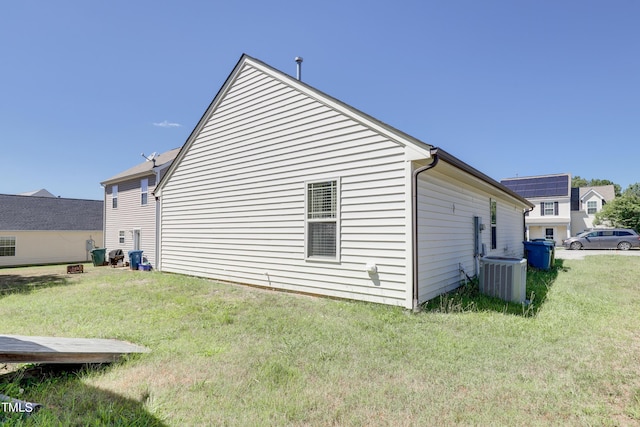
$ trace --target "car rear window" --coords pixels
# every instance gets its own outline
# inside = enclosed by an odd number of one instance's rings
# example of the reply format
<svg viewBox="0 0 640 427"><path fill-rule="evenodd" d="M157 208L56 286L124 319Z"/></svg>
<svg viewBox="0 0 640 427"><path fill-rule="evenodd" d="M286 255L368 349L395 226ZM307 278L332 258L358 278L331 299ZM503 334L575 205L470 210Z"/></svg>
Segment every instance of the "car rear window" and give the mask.
<svg viewBox="0 0 640 427"><path fill-rule="evenodd" d="M616 235L619 236L628 236L632 235L632 233L628 231L616 231Z"/></svg>

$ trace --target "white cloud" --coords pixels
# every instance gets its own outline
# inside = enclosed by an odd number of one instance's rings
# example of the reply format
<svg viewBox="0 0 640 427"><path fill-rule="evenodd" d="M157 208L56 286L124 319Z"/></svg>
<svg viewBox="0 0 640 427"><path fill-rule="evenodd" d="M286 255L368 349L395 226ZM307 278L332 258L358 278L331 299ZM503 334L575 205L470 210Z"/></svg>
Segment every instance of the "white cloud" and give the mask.
<svg viewBox="0 0 640 427"><path fill-rule="evenodd" d="M154 122L153 125L159 127L167 128L172 127L181 127L182 125L178 123L170 122L166 120L162 122Z"/></svg>

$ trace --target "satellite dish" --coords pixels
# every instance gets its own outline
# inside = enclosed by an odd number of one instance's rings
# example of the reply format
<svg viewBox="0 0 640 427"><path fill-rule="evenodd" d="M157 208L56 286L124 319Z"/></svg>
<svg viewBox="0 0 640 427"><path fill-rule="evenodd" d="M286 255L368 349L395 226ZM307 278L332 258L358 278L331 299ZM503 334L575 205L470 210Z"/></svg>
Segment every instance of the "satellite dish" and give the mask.
<svg viewBox="0 0 640 427"><path fill-rule="evenodd" d="M157 152L154 152L147 156L143 153L141 153L141 156L145 158L147 162L148 161L153 161L157 156L158 155Z"/></svg>

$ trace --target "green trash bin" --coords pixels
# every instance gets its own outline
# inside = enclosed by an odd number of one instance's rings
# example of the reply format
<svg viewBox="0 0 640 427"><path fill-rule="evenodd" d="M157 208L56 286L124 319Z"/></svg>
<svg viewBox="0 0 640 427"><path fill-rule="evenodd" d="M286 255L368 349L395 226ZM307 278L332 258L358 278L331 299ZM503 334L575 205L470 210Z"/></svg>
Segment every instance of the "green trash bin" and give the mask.
<svg viewBox="0 0 640 427"><path fill-rule="evenodd" d="M101 266L105 263L105 258L106 248L97 248L90 251L92 260L94 266Z"/></svg>

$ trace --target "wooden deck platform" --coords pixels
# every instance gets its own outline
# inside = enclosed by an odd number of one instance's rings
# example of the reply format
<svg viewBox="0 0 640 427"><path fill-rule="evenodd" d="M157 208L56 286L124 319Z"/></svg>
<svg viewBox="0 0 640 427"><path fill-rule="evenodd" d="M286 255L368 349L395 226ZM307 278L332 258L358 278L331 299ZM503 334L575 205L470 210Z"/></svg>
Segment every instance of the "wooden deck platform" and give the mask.
<svg viewBox="0 0 640 427"><path fill-rule="evenodd" d="M0 363L106 363L113 362L125 354L150 352L147 348L119 340L108 339L70 338L8 335L0 335Z"/></svg>

